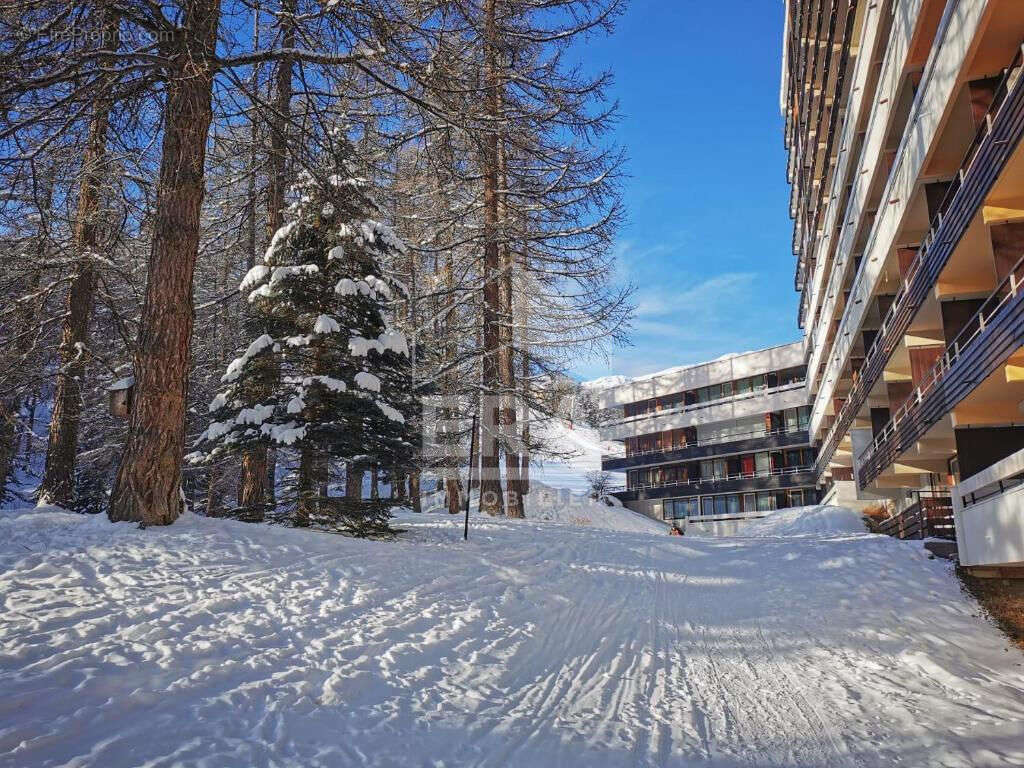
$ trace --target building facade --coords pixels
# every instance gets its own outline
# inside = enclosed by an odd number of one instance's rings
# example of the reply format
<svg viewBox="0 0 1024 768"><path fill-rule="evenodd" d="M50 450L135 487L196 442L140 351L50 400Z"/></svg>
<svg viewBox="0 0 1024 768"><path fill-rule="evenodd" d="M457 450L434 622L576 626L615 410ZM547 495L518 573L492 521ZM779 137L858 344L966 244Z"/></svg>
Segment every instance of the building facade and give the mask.
<svg viewBox="0 0 1024 768"><path fill-rule="evenodd" d="M626 485L615 494L631 509L670 522L683 531L700 525L714 529L776 509L813 503L817 500L813 467L815 457L808 436L809 407L806 389L803 342L799 342L634 379L598 393L599 405L608 414L601 429L602 439L622 445L621 453L601 458L604 470L626 473Z"/></svg>
<svg viewBox="0 0 1024 768"><path fill-rule="evenodd" d="M1024 464L1024 151L1024 78L1020 78L1024 29L1024 1L1005 0L788 0L781 96L789 161L797 289L801 294L799 322L805 333L806 385L810 399L809 438L818 451L812 474L830 499L884 504L894 512L955 507L958 536L983 536L1013 545L1000 551L961 539L961 562L971 565L1024 561L1024 531L1019 503L1006 503Z"/></svg>

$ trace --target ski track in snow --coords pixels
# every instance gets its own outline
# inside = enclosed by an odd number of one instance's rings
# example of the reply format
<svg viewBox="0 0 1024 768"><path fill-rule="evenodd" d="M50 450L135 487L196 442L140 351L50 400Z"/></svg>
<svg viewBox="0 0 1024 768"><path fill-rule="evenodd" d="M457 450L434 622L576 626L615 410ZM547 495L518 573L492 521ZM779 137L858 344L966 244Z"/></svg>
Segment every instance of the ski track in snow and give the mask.
<svg viewBox="0 0 1024 768"><path fill-rule="evenodd" d="M567 524L473 518L470 542L461 542L461 525L444 514L401 518L408 531L398 542L362 542L324 534L186 516L169 528L147 530L59 512L31 511L0 518L0 766L660 766L988 766L1024 764L1024 656L981 617L975 604L961 593L947 563L928 559L920 546L866 534L834 533L774 536L698 539L666 536L655 522L649 532L604 530Z"/></svg>

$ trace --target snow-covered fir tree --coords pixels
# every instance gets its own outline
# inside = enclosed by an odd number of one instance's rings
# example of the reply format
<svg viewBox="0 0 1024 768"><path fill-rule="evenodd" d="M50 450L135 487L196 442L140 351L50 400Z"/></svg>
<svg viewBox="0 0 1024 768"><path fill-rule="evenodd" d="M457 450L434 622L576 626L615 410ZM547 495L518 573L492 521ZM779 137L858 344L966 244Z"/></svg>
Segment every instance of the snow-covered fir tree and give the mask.
<svg viewBox="0 0 1024 768"><path fill-rule="evenodd" d="M414 447L409 425L415 404L411 391L410 358L406 337L389 323L389 309L404 288L391 275L390 265L406 248L389 226L379 221L380 211L368 193L369 182L358 174L351 143L340 131L332 137L331 165L324 174L302 173L292 189L294 201L288 208L284 225L274 234L263 260L247 273L240 286L264 331L229 365L222 379L227 386L210 404L212 422L200 438L200 458L210 459L263 441L292 456L293 469L275 510L266 510L269 517L302 526L313 525L340 528L360 536L385 531L390 513L386 501L362 499L360 493L332 496L328 494L330 467L343 463L361 479L365 467L407 468Z"/></svg>

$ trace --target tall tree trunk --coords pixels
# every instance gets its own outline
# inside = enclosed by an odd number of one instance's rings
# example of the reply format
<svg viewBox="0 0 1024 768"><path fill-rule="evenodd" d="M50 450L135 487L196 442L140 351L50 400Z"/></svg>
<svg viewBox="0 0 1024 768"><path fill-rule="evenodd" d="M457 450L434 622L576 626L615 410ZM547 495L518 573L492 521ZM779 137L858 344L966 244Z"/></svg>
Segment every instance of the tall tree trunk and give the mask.
<svg viewBox="0 0 1024 768"><path fill-rule="evenodd" d="M392 497L401 503L407 500L407 476L403 470L396 468L392 474Z"/></svg>
<svg viewBox="0 0 1024 768"><path fill-rule="evenodd" d="M101 187L106 157L106 143L111 105L108 90L102 89L95 101L83 161L75 225L74 242L76 261L73 278L66 297L66 310L62 325L62 339L59 354L60 361L53 400L43 481L40 490L40 500L63 506L69 506L74 497L74 478L82 403L81 385L85 375L96 279L92 261L99 246L99 214ZM103 9L101 21L101 45L112 39L117 29L116 19L111 11Z"/></svg>
<svg viewBox="0 0 1024 768"><path fill-rule="evenodd" d="M501 344L501 319L499 229L500 223L499 208L498 127L499 111L496 9L496 0L484 0L484 59L485 107L487 119L482 153L483 175L483 234L484 240L482 331L483 340L481 418L481 510L493 515L504 513L504 501L500 477L499 455L500 391L499 355Z"/></svg>
<svg viewBox="0 0 1024 768"><path fill-rule="evenodd" d="M416 469L409 474L409 492L412 511L415 513L422 513L421 488L421 474L420 470Z"/></svg>
<svg viewBox="0 0 1024 768"><path fill-rule="evenodd" d="M350 461L347 466L345 492L346 498L357 501L362 499L362 488L365 469L364 465L358 462Z"/></svg>
<svg viewBox="0 0 1024 768"><path fill-rule="evenodd" d="M12 472L17 451L17 425L16 416L12 404L0 400L0 501L4 500L6 483Z"/></svg>
<svg viewBox="0 0 1024 768"><path fill-rule="evenodd" d="M311 447L305 446L300 449L300 461L297 482L297 499L295 524L299 527L308 527L312 516L315 512L317 497L317 457L315 452Z"/></svg>
<svg viewBox="0 0 1024 768"><path fill-rule="evenodd" d="M268 242L283 223L284 196L287 183L287 141L292 93L293 57L285 55L279 62L275 80L273 112L269 121L270 147L268 158L267 230ZM243 459L243 469L240 487L240 504L255 507L274 504L274 466L277 454L265 445L255 445L247 451ZM282 47L287 50L295 47L294 17L296 10L296 0L282 0L280 14L282 33ZM266 372L268 395L277 382L279 372L276 367ZM275 366L274 362L268 359L267 366Z"/></svg>
<svg viewBox="0 0 1024 768"><path fill-rule="evenodd" d="M524 288L518 308L518 321L521 329L520 347L519 351L520 373L519 389L522 404L520 452L519 490L522 498L530 493L530 420L531 416L530 391L530 363L527 339L527 329L529 325L529 305L527 292ZM520 254L520 267L522 278L526 281L528 274L529 259L527 249L524 245Z"/></svg>
<svg viewBox="0 0 1024 768"><path fill-rule="evenodd" d="M165 525L174 522L181 512L181 464L185 435L185 413L193 320L193 273L198 253L200 212L204 193L204 169L206 145L212 116L211 101L220 0L189 0L185 5L184 24L170 45L173 58L167 88L163 144L148 278L135 358L135 394L128 439L111 498L109 519L138 521L146 525Z"/></svg>
<svg viewBox="0 0 1024 768"><path fill-rule="evenodd" d="M527 350L523 348L521 355L521 377L523 396L522 436L522 447L520 457L519 485L522 496L530 494L530 430L529 359Z"/></svg>
<svg viewBox="0 0 1024 768"><path fill-rule="evenodd" d="M374 465L371 470L371 499L376 500L380 499L379 482L379 470L378 466Z"/></svg>
<svg viewBox="0 0 1024 768"><path fill-rule="evenodd" d="M501 331L501 345L498 359L502 393L501 404L501 427L505 458L506 494L507 504L506 513L509 518L523 518L523 512L519 479L520 463L518 447L519 437L516 430L516 387L513 322L513 259L509 239L510 213L508 209L506 192L508 188L506 147L503 140L498 148L499 178L502 190L499 196L499 216L503 231L500 247L501 265L500 295L502 316Z"/></svg>
<svg viewBox="0 0 1024 768"><path fill-rule="evenodd" d="M445 486L446 501L449 514L459 514L462 506L462 486L459 478L449 477L444 480Z"/></svg>

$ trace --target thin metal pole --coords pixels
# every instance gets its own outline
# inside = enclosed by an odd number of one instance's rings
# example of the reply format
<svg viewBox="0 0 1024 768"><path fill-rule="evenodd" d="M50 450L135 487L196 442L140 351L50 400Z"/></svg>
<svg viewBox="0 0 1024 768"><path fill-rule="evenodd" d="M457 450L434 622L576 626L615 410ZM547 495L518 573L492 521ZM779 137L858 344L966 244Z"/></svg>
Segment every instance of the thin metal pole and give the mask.
<svg viewBox="0 0 1024 768"><path fill-rule="evenodd" d="M470 499L472 487L473 475L473 471L475 460L475 451L477 428L477 422L478 414L474 412L472 419L471 441L468 473L465 506L464 529L464 540L468 540L469 521Z"/></svg>

